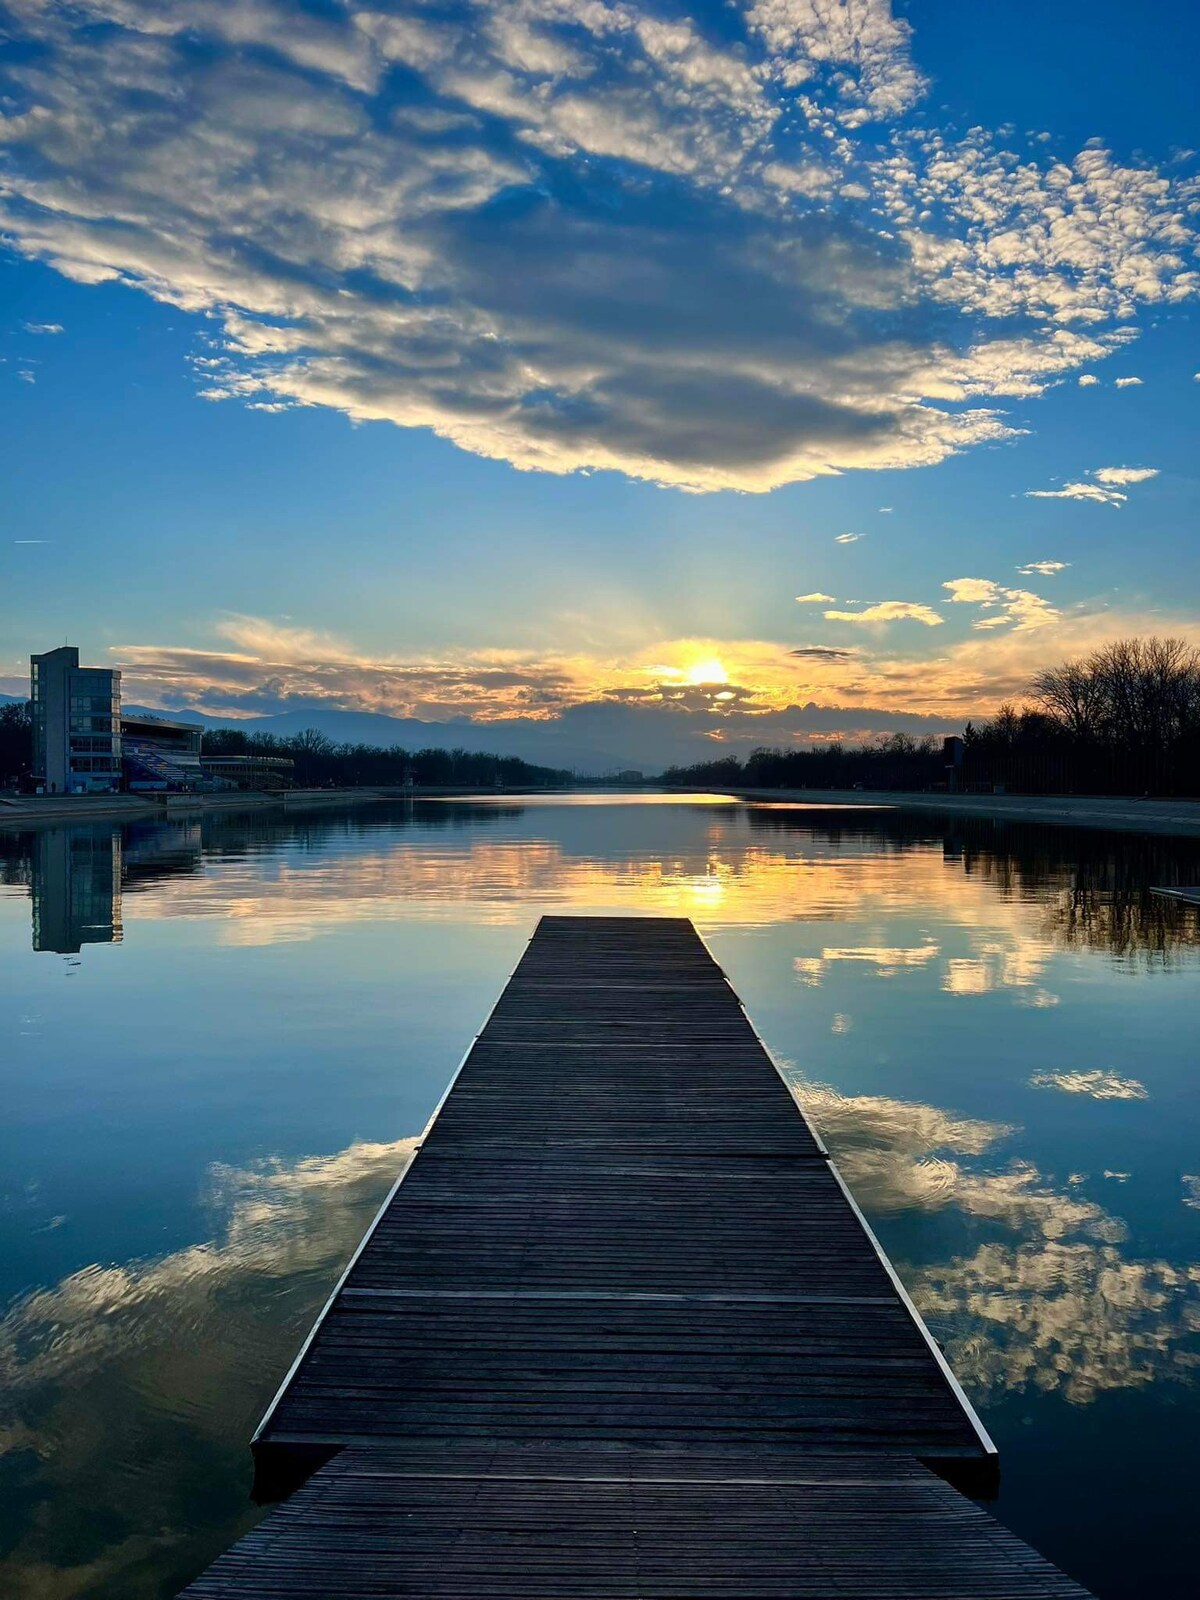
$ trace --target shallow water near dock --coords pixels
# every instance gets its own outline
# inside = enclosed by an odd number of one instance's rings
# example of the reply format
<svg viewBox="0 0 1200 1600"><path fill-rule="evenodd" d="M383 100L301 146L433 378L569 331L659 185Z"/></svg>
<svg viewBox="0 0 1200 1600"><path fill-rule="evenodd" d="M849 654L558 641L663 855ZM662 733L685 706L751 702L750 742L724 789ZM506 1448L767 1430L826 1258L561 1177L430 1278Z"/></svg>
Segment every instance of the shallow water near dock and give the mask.
<svg viewBox="0 0 1200 1600"><path fill-rule="evenodd" d="M1000 1449L1003 1479L995 1514L1104 1600L1192 1591L1194 1494L1200 1457L1200 909L1153 895L1150 887L1200 883L1200 842L871 810L744 805L716 796L584 796L387 804L290 816L260 812L0 835L0 1593L18 1600L170 1596L251 1523L249 1437L304 1335L544 912L679 915L693 918L794 1087Z"/></svg>

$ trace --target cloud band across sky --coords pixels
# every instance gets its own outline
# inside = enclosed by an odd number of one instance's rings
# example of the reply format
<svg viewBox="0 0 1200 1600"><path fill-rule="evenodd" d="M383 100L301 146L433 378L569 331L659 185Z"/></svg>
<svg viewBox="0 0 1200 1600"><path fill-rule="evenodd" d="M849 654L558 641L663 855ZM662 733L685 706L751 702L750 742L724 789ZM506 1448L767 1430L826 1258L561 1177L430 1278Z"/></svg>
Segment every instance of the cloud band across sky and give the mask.
<svg viewBox="0 0 1200 1600"><path fill-rule="evenodd" d="M192 0L166 7L153 0L9 0L17 46L2 74L0 224L20 251L83 283L117 279L214 321L197 361L203 393L268 409L311 404L436 432L481 455L552 472L602 468L692 489L760 489L849 469L919 466L1021 428L1004 407L1099 362L1130 339L1133 312L1194 294L1194 228L1175 180L1089 145L1071 162L1012 156L982 130L954 140L912 120L925 88L906 25L884 1L759 0L733 8L719 37L679 11L613 0L462 0L388 7Z"/></svg>
<svg viewBox="0 0 1200 1600"><path fill-rule="evenodd" d="M893 624L922 637L914 647L892 637L890 622L871 623L845 626L843 643L794 645L769 640L693 638L661 639L623 654L456 648L435 656L371 655L325 632L241 614L215 620L209 646L127 643L110 649L109 659L122 667L127 702L202 713L229 722L281 713L365 712L486 729L495 749L506 749L534 736L552 758L556 742L569 738L650 761L768 745L800 746L837 737L852 741L896 730L925 735L950 732L1024 694L1034 672L1122 635L1159 629L1198 637L1189 619L1076 607L1062 613L1035 594L981 578L959 578L942 584L948 608L974 618L968 635L930 649L924 641L939 632L907 616ZM16 694L23 686L15 678L0 687Z"/></svg>

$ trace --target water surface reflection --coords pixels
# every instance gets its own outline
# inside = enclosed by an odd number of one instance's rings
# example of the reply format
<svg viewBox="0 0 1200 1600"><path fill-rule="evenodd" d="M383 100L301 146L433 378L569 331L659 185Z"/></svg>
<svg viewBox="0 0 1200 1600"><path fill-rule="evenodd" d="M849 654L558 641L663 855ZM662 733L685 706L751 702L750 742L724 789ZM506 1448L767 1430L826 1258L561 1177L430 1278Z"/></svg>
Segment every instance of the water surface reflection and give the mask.
<svg viewBox="0 0 1200 1600"><path fill-rule="evenodd" d="M1186 1473L1164 1478L1162 1463L1196 1450L1200 1335L1200 1108L1194 1054L1200 914L1149 889L1200 880L1200 848L1192 843L896 814L702 804L538 804L406 805L281 819L255 814L0 837L0 1027L5 1043L0 1285L9 1305L0 1327L0 1534L7 1557L4 1593L23 1597L166 1596L248 1523L246 1437L539 914L548 909L691 915L712 943L999 1441L1007 1470L999 1514L1106 1597L1170 1589L1185 1568Z"/></svg>

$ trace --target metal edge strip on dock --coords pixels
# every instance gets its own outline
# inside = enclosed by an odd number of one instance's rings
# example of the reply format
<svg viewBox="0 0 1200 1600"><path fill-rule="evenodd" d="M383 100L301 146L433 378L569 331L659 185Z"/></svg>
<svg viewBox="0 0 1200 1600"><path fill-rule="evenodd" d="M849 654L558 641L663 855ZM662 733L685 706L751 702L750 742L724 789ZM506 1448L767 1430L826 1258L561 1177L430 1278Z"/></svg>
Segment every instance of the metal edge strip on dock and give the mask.
<svg viewBox="0 0 1200 1600"><path fill-rule="evenodd" d="M933 1337L871 1226L863 1213L818 1130L809 1119L795 1088L784 1071L770 1046L760 1033L739 993L714 955L714 962L738 1004L756 1040L787 1089L795 1107L810 1132L851 1210L858 1221L902 1303L928 1348L941 1374L966 1416L986 1457L992 1464L998 1464L999 1451L948 1362L939 1344ZM696 934L705 949L713 956L703 933L697 927Z"/></svg>
<svg viewBox="0 0 1200 1600"><path fill-rule="evenodd" d="M404 1181L410 1172L467 1062L505 994L537 932L535 925L481 1025L471 1039L415 1143L412 1154L392 1184L317 1315L297 1353L262 1416L251 1438L251 1451L266 1442L264 1436L280 1403L300 1369L325 1321L351 1274L384 1218Z"/></svg>

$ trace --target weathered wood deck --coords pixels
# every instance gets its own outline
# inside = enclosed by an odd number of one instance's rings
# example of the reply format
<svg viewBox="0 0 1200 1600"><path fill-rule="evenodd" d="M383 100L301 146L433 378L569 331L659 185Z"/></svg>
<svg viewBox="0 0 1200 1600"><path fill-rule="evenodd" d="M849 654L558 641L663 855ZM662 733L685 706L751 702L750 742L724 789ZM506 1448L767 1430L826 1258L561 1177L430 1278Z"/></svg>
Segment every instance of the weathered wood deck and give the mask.
<svg viewBox="0 0 1200 1600"><path fill-rule="evenodd" d="M271 1498L310 1480L187 1592L188 1596L529 1595L731 1595L1079 1596L1084 1593L941 1479L984 1485L996 1473L994 1448L717 965L686 919L545 918L397 1185L318 1321L255 1436L258 1492Z"/></svg>
<svg viewBox="0 0 1200 1600"><path fill-rule="evenodd" d="M1167 888L1163 887L1154 887L1151 892L1163 897L1200 907L1200 887Z"/></svg>

